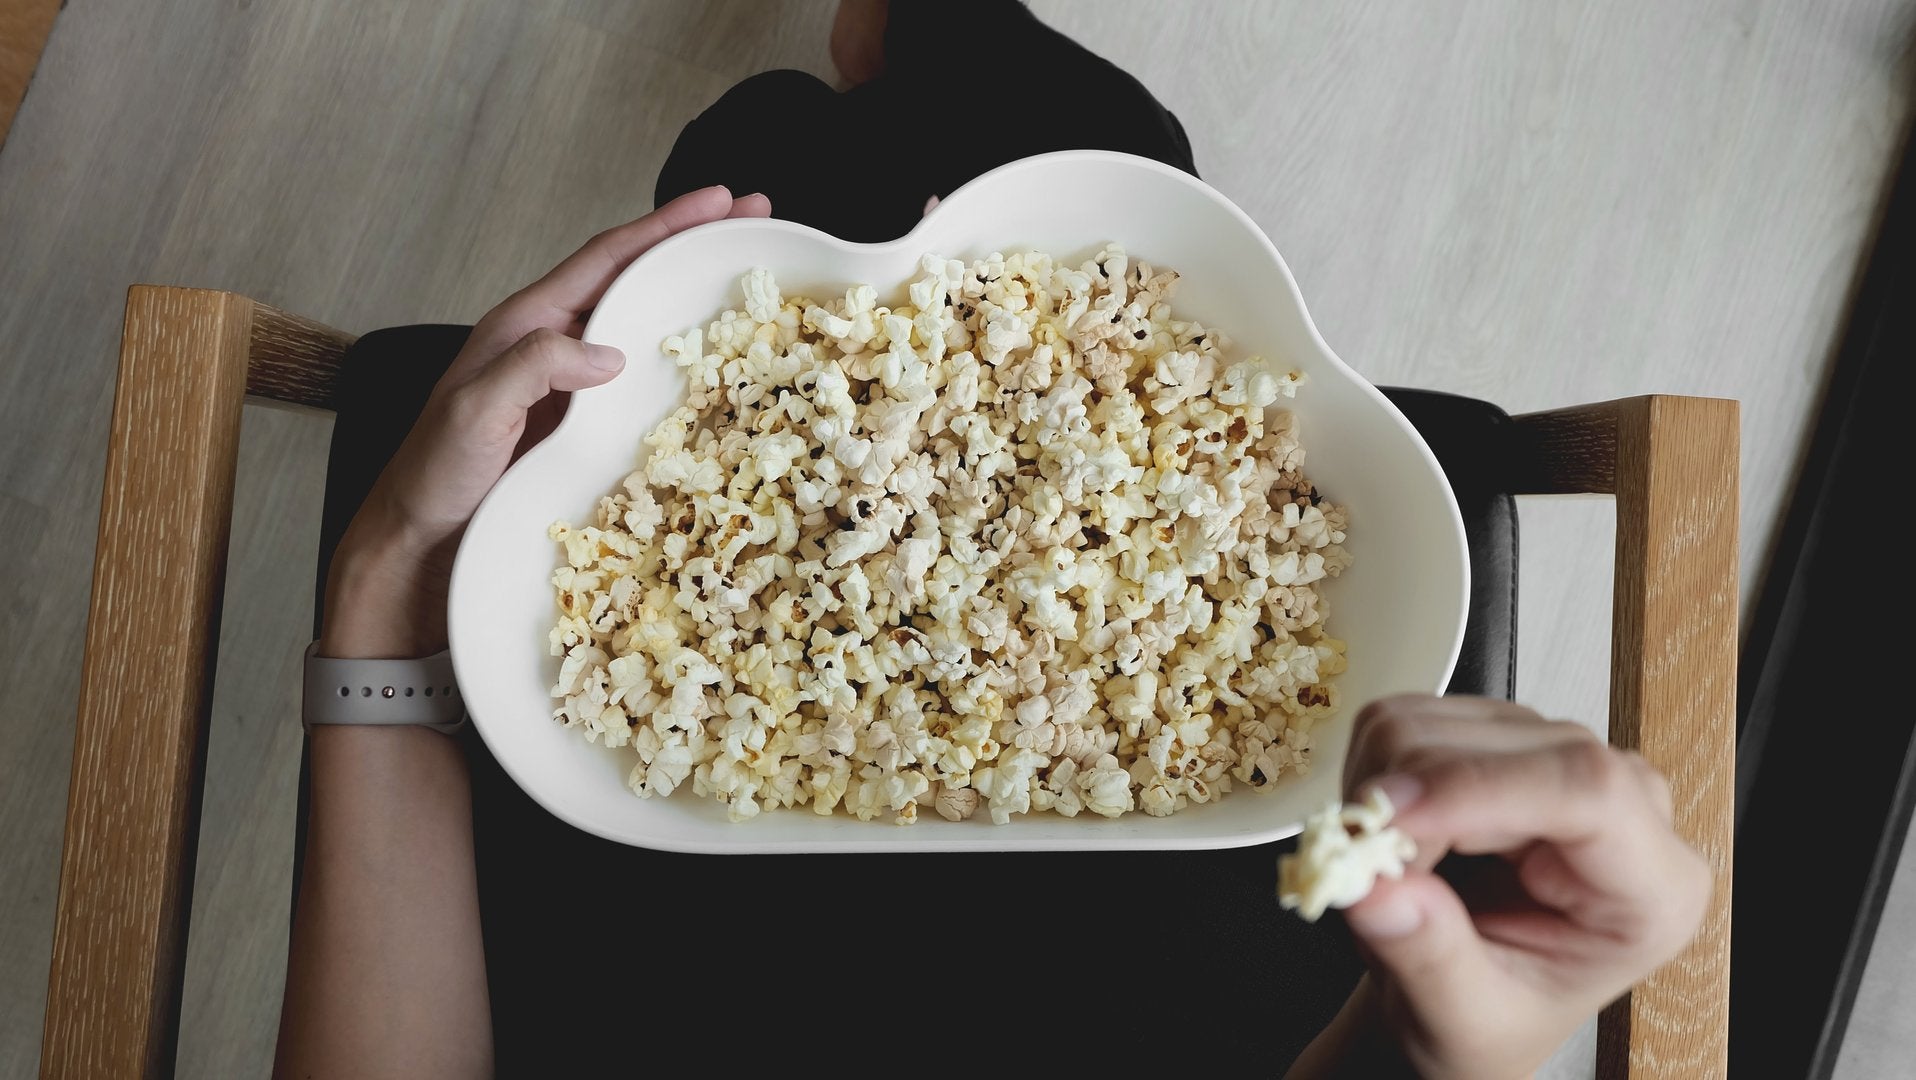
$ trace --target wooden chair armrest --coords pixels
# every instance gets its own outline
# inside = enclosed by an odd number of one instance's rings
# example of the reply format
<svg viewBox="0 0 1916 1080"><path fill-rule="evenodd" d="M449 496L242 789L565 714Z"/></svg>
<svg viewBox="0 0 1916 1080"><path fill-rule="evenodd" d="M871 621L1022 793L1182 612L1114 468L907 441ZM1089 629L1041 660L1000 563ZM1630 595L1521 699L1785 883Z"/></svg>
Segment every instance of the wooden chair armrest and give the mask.
<svg viewBox="0 0 1916 1080"><path fill-rule="evenodd" d="M1523 469L1514 486L1519 493L1609 492L1617 498L1609 732L1613 744L1636 750L1671 780L1679 833L1707 858L1716 885L1701 930L1689 949L1604 1012L1599 1027L1598 1076L1723 1076L1727 1066L1738 607L1738 404L1727 400L1655 395L1514 417Z"/></svg>
<svg viewBox="0 0 1916 1080"><path fill-rule="evenodd" d="M339 360L353 338L227 292L135 285L128 293L94 566L41 1056L42 1077L154 1076L172 1073L210 705L243 397L249 392L309 408L328 405Z"/></svg>
<svg viewBox="0 0 1916 1080"><path fill-rule="evenodd" d="M255 302L253 308L246 382L247 395L258 403L289 406L331 412L336 404L334 395L342 358L356 337L320 323Z"/></svg>

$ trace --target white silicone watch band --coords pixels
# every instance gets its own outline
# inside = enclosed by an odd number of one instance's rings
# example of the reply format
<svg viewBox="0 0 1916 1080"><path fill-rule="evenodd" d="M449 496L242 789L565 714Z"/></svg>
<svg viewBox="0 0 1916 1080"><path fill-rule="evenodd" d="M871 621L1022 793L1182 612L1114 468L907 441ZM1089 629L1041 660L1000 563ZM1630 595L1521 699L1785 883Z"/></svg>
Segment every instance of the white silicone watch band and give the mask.
<svg viewBox="0 0 1916 1080"><path fill-rule="evenodd" d="M449 651L418 659L342 659L317 656L317 641L306 650L301 721L309 729L314 725L415 725L447 733L458 729L465 723L465 710L454 678Z"/></svg>

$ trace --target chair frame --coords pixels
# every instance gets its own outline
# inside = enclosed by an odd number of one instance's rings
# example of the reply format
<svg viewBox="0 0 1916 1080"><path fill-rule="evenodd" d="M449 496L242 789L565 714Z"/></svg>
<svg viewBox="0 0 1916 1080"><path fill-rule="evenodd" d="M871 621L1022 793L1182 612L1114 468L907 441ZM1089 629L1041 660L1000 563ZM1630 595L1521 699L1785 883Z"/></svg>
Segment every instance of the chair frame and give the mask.
<svg viewBox="0 0 1916 1080"><path fill-rule="evenodd" d="M128 294L93 576L41 1056L43 1079L172 1074L243 401L330 411L340 362L355 337L229 292L136 284ZM1517 416L1518 494L1611 493L1617 505L1609 731L1613 744L1637 750L1671 779L1678 831L1710 862L1717 884L1700 932L1687 950L1600 1014L1598 1076L1720 1076L1726 1073L1738 612L1738 404L1730 400L1650 395Z"/></svg>

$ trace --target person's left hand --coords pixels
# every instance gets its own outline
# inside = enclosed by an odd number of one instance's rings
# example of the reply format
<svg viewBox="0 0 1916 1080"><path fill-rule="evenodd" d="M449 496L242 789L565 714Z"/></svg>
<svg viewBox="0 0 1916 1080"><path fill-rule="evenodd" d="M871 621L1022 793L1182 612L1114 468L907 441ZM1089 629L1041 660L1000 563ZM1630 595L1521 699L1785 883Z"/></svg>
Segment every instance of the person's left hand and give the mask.
<svg viewBox="0 0 1916 1080"><path fill-rule="evenodd" d="M494 307L476 325L462 350L434 389L424 411L349 526L331 565L320 653L335 657L424 655L444 648L444 601L453 554L472 512L511 462L551 432L563 412L568 392L606 383L622 369L626 359L617 348L578 341L586 319L616 276L637 257L672 234L722 218L769 216L769 200L757 193L736 199L722 186L687 193L637 220L600 233L547 274Z"/></svg>

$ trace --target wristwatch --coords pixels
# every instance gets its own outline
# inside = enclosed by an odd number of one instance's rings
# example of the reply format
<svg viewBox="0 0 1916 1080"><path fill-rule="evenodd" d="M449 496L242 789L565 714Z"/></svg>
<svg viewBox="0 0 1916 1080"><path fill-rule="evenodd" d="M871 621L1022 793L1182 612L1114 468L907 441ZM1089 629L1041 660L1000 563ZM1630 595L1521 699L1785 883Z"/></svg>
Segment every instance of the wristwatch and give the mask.
<svg viewBox="0 0 1916 1080"><path fill-rule="evenodd" d="M305 652L302 722L309 732L313 725L418 725L449 734L465 724L465 709L454 677L449 650L418 659L340 659L319 656L317 640Z"/></svg>

